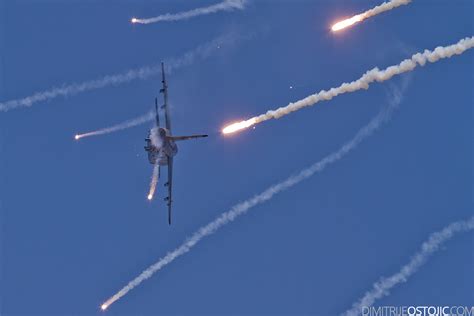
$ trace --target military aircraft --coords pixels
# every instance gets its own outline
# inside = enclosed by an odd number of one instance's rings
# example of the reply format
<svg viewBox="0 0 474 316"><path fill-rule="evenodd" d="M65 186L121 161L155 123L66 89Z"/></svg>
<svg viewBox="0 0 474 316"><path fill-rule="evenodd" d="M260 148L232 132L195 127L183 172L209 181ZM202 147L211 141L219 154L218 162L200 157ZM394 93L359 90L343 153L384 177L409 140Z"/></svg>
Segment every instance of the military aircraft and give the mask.
<svg viewBox="0 0 474 316"><path fill-rule="evenodd" d="M148 137L145 139L146 143L145 150L148 154L149 164L158 165L158 178L159 178L161 166L167 166L168 172L168 179L164 186L168 188L168 196L164 199L167 203L168 209L168 222L171 226L172 191L173 157L178 153L178 148L175 142L180 141L207 137L209 136L203 134L183 136L173 136L171 130L171 124L168 103L168 88L165 76L164 64L161 62L162 74L162 87L159 92L163 94L164 99L164 103L161 107L164 111L165 123L165 127L160 127L160 120L158 108L158 99L155 97L155 106L156 114L155 127L149 130Z"/></svg>

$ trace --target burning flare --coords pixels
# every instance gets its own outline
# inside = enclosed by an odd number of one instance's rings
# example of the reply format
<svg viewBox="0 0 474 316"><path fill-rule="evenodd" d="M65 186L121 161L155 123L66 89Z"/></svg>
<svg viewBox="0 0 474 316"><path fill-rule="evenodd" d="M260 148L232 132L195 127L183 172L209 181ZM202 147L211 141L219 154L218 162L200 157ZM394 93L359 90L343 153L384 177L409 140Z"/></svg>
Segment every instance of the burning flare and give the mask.
<svg viewBox="0 0 474 316"><path fill-rule="evenodd" d="M347 27L355 24L362 21L364 19L362 15L356 15L352 17L351 18L340 21L334 24L331 29L334 32L338 31Z"/></svg>
<svg viewBox="0 0 474 316"><path fill-rule="evenodd" d="M334 24L331 29L334 32L341 30L345 28L353 25L373 16L377 15L383 12L390 10L399 6L409 4L412 0L392 0L383 3L373 8L362 13Z"/></svg>
<svg viewBox="0 0 474 316"><path fill-rule="evenodd" d="M327 90L322 90L297 101L273 110L270 110L263 114L251 118L247 120L229 125L222 130L223 134L233 133L271 119L277 119L290 114L306 107L312 106L323 101L328 101L342 94L350 93L361 90L366 90L375 82L383 82L388 80L395 76L412 71L419 66L424 66L428 63L434 63L440 60L463 54L467 50L474 48L474 35L460 40L458 43L447 46L440 46L431 51L427 49L420 53L417 53L395 65L390 66L382 70L376 67L368 71L358 79Z"/></svg>
<svg viewBox="0 0 474 316"><path fill-rule="evenodd" d="M115 125L104 128L94 131L81 134L76 134L74 139L78 140L82 138L107 134L123 130L136 126L143 124L150 121L154 120L155 116L154 112L150 111L144 115Z"/></svg>
<svg viewBox="0 0 474 316"><path fill-rule="evenodd" d="M198 16L211 14L216 13L220 11L244 10L247 0L225 0L223 1L206 7L202 7L182 12L172 14L170 13L163 14L155 17L149 18L132 18L131 22L134 23L147 24L161 22L165 22L185 20L191 18Z"/></svg>
<svg viewBox="0 0 474 316"><path fill-rule="evenodd" d="M222 133L224 134L228 134L236 132L247 128L256 124L257 122L255 118L251 118L251 119L239 122L233 123L223 128Z"/></svg>
<svg viewBox="0 0 474 316"><path fill-rule="evenodd" d="M289 177L285 180L270 187L255 196L235 205L212 221L199 229L189 238L184 241L180 246L169 252L158 261L144 271L115 294L106 301L103 305L110 306L115 302L125 296L129 292L178 258L184 255L188 252L205 238L216 232L220 228L232 222L241 216L247 213L253 208L268 201L278 194L283 192L317 173L322 171L331 164L335 163L353 150L365 139L377 130L390 116L402 100L402 92L394 93L394 98L386 108L381 112L367 125L360 130L353 139L346 143L338 150L334 152L303 170L297 174Z"/></svg>
<svg viewBox="0 0 474 316"><path fill-rule="evenodd" d="M159 174L159 167L158 163L154 165L154 167L151 181L150 186L149 195L148 193L147 199L151 201L153 198L156 188L158 182Z"/></svg>
<svg viewBox="0 0 474 316"><path fill-rule="evenodd" d="M108 307L109 306L105 303L101 305L101 308L104 312Z"/></svg>

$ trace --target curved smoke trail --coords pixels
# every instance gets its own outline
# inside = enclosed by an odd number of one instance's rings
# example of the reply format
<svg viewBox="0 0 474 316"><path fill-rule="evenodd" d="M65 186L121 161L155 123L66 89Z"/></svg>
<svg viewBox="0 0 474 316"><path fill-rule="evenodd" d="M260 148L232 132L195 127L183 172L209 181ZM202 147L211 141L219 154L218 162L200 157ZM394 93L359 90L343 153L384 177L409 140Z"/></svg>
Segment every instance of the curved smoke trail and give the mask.
<svg viewBox="0 0 474 316"><path fill-rule="evenodd" d="M390 79L395 76L403 73L411 71L418 66L424 66L427 62L434 63L442 59L449 58L455 55L459 55L474 47L474 37L461 39L458 43L444 47L437 47L432 51L426 50L422 53L415 54L409 59L405 59L397 65L391 66L383 70L375 68L367 72L358 80L348 83L344 83L338 87L332 88L328 91L323 90L318 93L309 96L301 100L284 107L269 111L265 114L256 117L256 124L273 118L276 119L289 114L302 108L313 105L320 101L327 101L341 94L357 91L363 89L368 89L370 84L374 82L383 82Z"/></svg>
<svg viewBox="0 0 474 316"><path fill-rule="evenodd" d="M119 291L102 304L101 309L104 310L161 269L189 251L205 237L210 235L220 228L248 212L252 208L269 200L275 195L284 191L292 187L315 174L322 171L329 165L341 159L379 128L381 124L389 119L393 111L402 100L402 91L397 91L393 96L389 105L356 134L354 138L345 144L337 151L327 156L309 167L279 183L270 187L261 193L249 199L234 206L228 211L224 213L208 224L202 227L181 245L144 271Z"/></svg>
<svg viewBox="0 0 474 316"><path fill-rule="evenodd" d="M174 14L169 13L154 17L150 18L143 19L139 18L132 18L131 22L134 23L147 24L168 21L176 21L188 19L193 17L215 13L221 11L230 11L239 9L240 10L244 9L247 0L225 0L225 1L206 7L197 8L192 10L187 11Z"/></svg>
<svg viewBox="0 0 474 316"><path fill-rule="evenodd" d="M229 33L194 49L177 58L170 58L165 65L165 70L167 73L171 73L175 70L181 68L191 65L196 59L198 57L204 58L212 54L214 50L224 44L229 44L238 40L247 40L253 37L255 34L237 35L233 33ZM142 116L113 126L89 133L79 134L75 136L75 140L85 137L105 134L117 131L136 126L148 122L154 118L149 116L154 114L146 114ZM2 105L0 102L0 112L2 109Z"/></svg>
<svg viewBox="0 0 474 316"><path fill-rule="evenodd" d="M418 66L423 66L428 62L433 63L445 58L449 58L455 55L459 55L474 47L474 37L461 39L458 43L444 47L437 47L433 51L427 50L421 53L414 54L411 58L404 60L397 65L391 66L383 70L375 68L367 72L359 79L348 83L344 83L338 87L327 90L323 90L298 101L279 108L275 110L271 110L263 114L244 121L232 124L224 128L222 132L226 134L235 132L262 122L272 119L277 119L306 107L311 106L321 101L327 101L339 95L369 88L370 84L374 82L382 82L388 80L397 75L411 71Z"/></svg>
<svg viewBox="0 0 474 316"><path fill-rule="evenodd" d="M362 13L365 19L366 18L372 17L381 13L392 9L400 6L409 4L412 0L392 0L383 3L363 13Z"/></svg>
<svg viewBox="0 0 474 316"><path fill-rule="evenodd" d="M338 31L352 25L360 22L366 19L374 16L386 11L391 10L402 5L407 5L413 0L392 0L383 3L375 7L360 14L358 14L352 17L339 22L333 25L332 28L333 31Z"/></svg>
<svg viewBox="0 0 474 316"><path fill-rule="evenodd" d="M399 283L406 282L408 278L412 275L426 262L428 258L436 252L442 244L450 240L457 234L474 230L474 216L469 219L464 221L460 221L452 223L440 231L434 233L429 236L428 240L423 243L419 252L414 255L408 264L404 265L399 272L387 278L380 278L377 282L373 284L373 289L367 292L360 300L353 304L352 308L345 312L343 315L350 316L360 315L363 307L371 307L376 300L388 295L390 290Z"/></svg>
<svg viewBox="0 0 474 316"><path fill-rule="evenodd" d="M54 88L48 90L35 93L32 95L24 98L11 100L10 101L0 102L0 111L4 112L21 107L30 107L36 103L51 100L61 96L65 97L110 86L115 86L138 79L143 80L161 73L161 64L155 64L129 70L125 72L112 75L108 75L101 78L87 81L80 83L75 83ZM166 61L166 70L168 73L174 70L191 64L198 58L204 59L208 57L215 51L219 49L220 45L230 44L239 39L245 39L245 36L239 37L234 33L230 33L218 37L211 41L201 45L177 58L172 58Z"/></svg>
<svg viewBox="0 0 474 316"><path fill-rule="evenodd" d="M78 140L82 138L107 134L126 129L139 125L140 125L153 120L155 116L153 111L146 114L141 116L113 126L94 131L81 134L76 134L74 139Z"/></svg>

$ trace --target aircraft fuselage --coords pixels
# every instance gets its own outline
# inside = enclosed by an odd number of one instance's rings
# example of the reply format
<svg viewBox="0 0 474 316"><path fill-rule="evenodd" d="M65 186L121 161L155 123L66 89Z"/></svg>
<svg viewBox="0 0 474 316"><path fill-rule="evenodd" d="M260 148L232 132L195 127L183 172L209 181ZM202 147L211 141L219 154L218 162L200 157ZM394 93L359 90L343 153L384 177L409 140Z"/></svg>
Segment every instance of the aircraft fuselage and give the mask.
<svg viewBox="0 0 474 316"><path fill-rule="evenodd" d="M164 166L168 164L168 157L172 157L176 155L178 151L178 148L176 144L173 140L169 138L171 135L169 131L165 128L161 127L157 127L150 130L148 136L145 140L146 142L145 151L147 151L149 163L155 165L157 162L160 166Z"/></svg>

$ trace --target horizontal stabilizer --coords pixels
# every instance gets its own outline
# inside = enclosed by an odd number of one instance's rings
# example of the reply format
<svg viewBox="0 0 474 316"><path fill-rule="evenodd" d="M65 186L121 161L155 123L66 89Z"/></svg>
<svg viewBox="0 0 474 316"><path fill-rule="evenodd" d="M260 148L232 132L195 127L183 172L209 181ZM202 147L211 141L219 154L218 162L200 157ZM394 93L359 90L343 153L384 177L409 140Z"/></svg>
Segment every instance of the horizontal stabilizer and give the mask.
<svg viewBox="0 0 474 316"><path fill-rule="evenodd" d="M169 140L178 141L193 139L208 137L209 136L204 134L200 134L198 135L180 136L167 136L167 137Z"/></svg>

